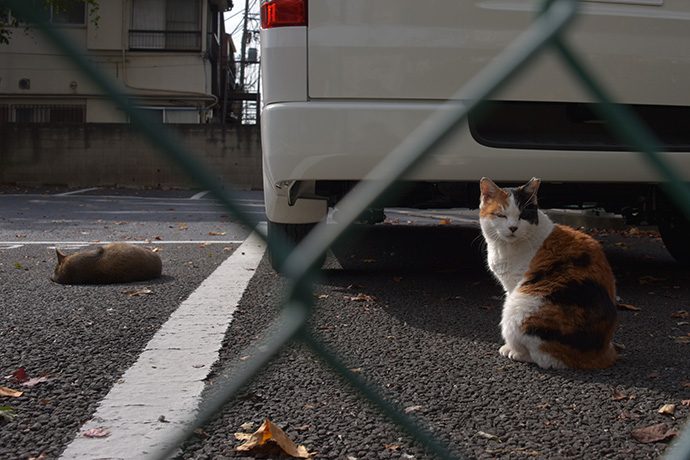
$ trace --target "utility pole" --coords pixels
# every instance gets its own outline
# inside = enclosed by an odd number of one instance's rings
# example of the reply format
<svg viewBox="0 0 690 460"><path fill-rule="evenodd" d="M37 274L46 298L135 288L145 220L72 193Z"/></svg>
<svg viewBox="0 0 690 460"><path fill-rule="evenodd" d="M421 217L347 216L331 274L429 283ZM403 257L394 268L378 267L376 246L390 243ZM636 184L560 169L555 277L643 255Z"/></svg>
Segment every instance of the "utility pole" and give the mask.
<svg viewBox="0 0 690 460"><path fill-rule="evenodd" d="M245 91L245 68L247 63L246 60L246 50L248 38L248 22L249 4L249 0L245 0L245 5L243 23L242 44L241 49L240 72L240 87L241 91Z"/></svg>

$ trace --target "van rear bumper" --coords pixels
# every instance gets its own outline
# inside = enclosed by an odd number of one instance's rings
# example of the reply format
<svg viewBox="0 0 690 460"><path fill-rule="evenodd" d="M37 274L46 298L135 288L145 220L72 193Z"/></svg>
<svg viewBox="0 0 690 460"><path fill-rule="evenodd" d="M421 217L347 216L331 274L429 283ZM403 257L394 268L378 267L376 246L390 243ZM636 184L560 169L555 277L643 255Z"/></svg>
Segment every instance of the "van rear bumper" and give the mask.
<svg viewBox="0 0 690 460"><path fill-rule="evenodd" d="M271 104L265 107L262 116L262 133L264 172L270 184L274 186L280 181L299 180L363 180L376 165L409 135L414 135L416 129L436 110L444 110L441 103L326 101ZM430 155L410 178L422 181L462 181L477 180L486 175L501 181L522 181L529 177L538 176L547 181L580 182L655 182L659 179L640 154L621 150L581 150L495 147L483 145L476 141L465 122L446 143ZM690 152L674 152L665 154L685 177L690 177Z"/></svg>

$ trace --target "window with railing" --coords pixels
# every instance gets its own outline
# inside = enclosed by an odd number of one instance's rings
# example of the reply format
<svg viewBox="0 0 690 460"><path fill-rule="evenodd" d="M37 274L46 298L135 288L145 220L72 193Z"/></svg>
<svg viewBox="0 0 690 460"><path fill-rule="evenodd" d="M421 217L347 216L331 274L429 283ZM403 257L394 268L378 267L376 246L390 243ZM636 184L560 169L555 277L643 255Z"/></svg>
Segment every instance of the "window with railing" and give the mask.
<svg viewBox="0 0 690 460"><path fill-rule="evenodd" d="M27 104L7 104L5 105L0 105L0 123L6 122L27 123L85 123L86 106L82 105L49 105Z"/></svg>
<svg viewBox="0 0 690 460"><path fill-rule="evenodd" d="M129 49L134 50L192 51L201 51L201 0L132 0L131 19L131 26L129 32Z"/></svg>

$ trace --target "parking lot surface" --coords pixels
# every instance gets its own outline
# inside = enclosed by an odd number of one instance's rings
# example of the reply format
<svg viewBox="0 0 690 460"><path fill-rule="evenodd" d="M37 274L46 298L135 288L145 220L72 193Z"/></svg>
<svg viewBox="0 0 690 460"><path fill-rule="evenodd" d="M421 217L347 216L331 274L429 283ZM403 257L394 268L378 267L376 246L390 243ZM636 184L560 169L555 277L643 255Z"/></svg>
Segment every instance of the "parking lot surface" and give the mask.
<svg viewBox="0 0 690 460"><path fill-rule="evenodd" d="M312 333L338 356L351 374L368 382L460 458L587 458L632 459L660 458L669 441L642 442L634 437L664 423L662 435L682 429L690 411L690 367L687 363L690 338L690 272L674 263L654 231L593 231L613 265L621 307L615 341L626 347L621 358L612 368L596 371L543 370L533 365L509 361L499 355L502 291L485 267L481 236L471 212L427 215L391 209L385 222L332 249L313 289L315 306L310 325ZM1 385L24 392L19 398L1 397L0 406L10 406L17 416L1 426L0 459L59 458L85 423L93 418L104 398L118 385L150 341L189 296L237 250L250 233L209 199L191 192L140 192L140 197L96 190L69 195L63 190L43 190L23 200L15 189L11 201L4 201L0 225L0 274L2 291L0 345ZM272 455L238 452L237 432L254 432L267 418L320 459L435 458L352 389L303 343L293 342L183 447L179 459L259 458ZM66 251L108 240L122 240L159 248L164 265L164 277L150 282L102 286L63 286L48 281L55 264L54 246L67 245ZM207 369L204 381L208 393L222 386L237 364L251 358L245 350L265 334L279 311L289 282L262 260L248 284L225 332L218 361ZM18 369L44 381L29 387L14 383ZM156 413L149 424L152 432L177 422ZM249 194L246 208L256 210L256 195Z"/></svg>

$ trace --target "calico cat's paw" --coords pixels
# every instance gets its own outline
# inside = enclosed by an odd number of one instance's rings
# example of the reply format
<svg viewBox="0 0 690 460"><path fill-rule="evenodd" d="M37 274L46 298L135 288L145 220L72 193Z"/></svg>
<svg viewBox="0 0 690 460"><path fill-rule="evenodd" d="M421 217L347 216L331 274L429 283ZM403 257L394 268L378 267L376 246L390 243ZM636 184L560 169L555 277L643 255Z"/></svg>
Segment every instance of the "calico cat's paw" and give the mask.
<svg viewBox="0 0 690 460"><path fill-rule="evenodd" d="M516 361L527 362L533 362L529 354L525 355L518 352L513 349L507 344L504 345L499 348L499 353L503 356L507 357L512 360Z"/></svg>

